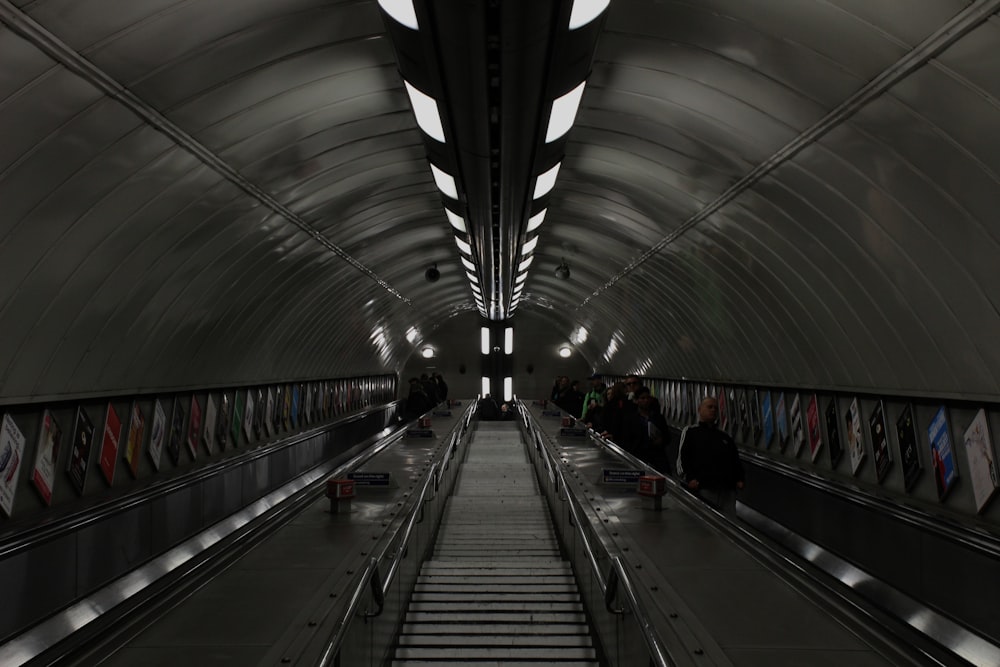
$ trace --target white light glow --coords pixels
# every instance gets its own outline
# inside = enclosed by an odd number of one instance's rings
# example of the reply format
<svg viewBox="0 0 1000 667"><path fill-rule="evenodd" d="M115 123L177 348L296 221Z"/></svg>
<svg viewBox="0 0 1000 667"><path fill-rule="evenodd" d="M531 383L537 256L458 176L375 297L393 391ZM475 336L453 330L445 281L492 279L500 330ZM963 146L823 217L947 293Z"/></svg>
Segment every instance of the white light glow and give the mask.
<svg viewBox="0 0 1000 667"><path fill-rule="evenodd" d="M431 163L432 174L438 189L447 196L453 199L458 199L457 186L453 177Z"/></svg>
<svg viewBox="0 0 1000 667"><path fill-rule="evenodd" d="M406 340L412 344L418 337L418 331L412 327L407 330L406 335Z"/></svg>
<svg viewBox="0 0 1000 667"><path fill-rule="evenodd" d="M545 143L550 143L566 134L572 127L585 88L586 80L575 88L554 101L546 133Z"/></svg>
<svg viewBox="0 0 1000 667"><path fill-rule="evenodd" d="M531 264L533 260L533 256L529 257L520 263L517 270L518 272L522 272L526 270Z"/></svg>
<svg viewBox="0 0 1000 667"><path fill-rule="evenodd" d="M533 199L537 199L549 193L553 188L557 178L561 163L557 163L556 165L544 173L537 177L533 195Z"/></svg>
<svg viewBox="0 0 1000 667"><path fill-rule="evenodd" d="M399 23L414 30L419 29L414 7L412 0L379 0L379 4L383 10ZM572 11L576 11L575 5Z"/></svg>
<svg viewBox="0 0 1000 667"><path fill-rule="evenodd" d="M532 232L536 230L540 227L544 220L546 213L547 209L544 209L538 213L530 218L527 225L527 232Z"/></svg>
<svg viewBox="0 0 1000 667"><path fill-rule="evenodd" d="M489 332L489 328L485 327L481 327L481 353L485 355L489 354L490 348Z"/></svg>
<svg viewBox="0 0 1000 667"><path fill-rule="evenodd" d="M575 331L570 335L570 342L576 345L582 345L588 339L589 333L585 327L581 326Z"/></svg>
<svg viewBox="0 0 1000 667"><path fill-rule="evenodd" d="M462 233L467 233L467 228L463 218L446 208L445 211L448 219L453 228Z"/></svg>
<svg viewBox="0 0 1000 667"><path fill-rule="evenodd" d="M461 261L463 265L468 271L475 272L477 267L470 261L464 257L461 257Z"/></svg>
<svg viewBox="0 0 1000 667"><path fill-rule="evenodd" d="M467 277L469 280L473 285L477 285L478 283L478 279L476 275L470 272L467 272Z"/></svg>
<svg viewBox="0 0 1000 667"><path fill-rule="evenodd" d="M470 244L458 237L455 237L456 244L460 251L466 254L471 256L472 252Z"/></svg>
<svg viewBox="0 0 1000 667"><path fill-rule="evenodd" d="M513 396L513 392L512 377L505 377L503 383L504 383L503 396L503 401L510 401Z"/></svg>
<svg viewBox="0 0 1000 667"><path fill-rule="evenodd" d="M512 354L513 350L513 328L508 326L505 330L505 342L504 346L506 355Z"/></svg>
<svg viewBox="0 0 1000 667"><path fill-rule="evenodd" d="M421 353L424 359L433 358L435 354L433 348L429 347L424 347Z"/></svg>
<svg viewBox="0 0 1000 667"><path fill-rule="evenodd" d="M490 388L490 379L485 376L481 378L481 386L482 396L486 397L485 396L491 393Z"/></svg>
<svg viewBox="0 0 1000 667"><path fill-rule="evenodd" d="M564 346L559 349L558 353L560 357L564 358L568 358L571 356L572 352L571 348Z"/></svg>
<svg viewBox="0 0 1000 667"><path fill-rule="evenodd" d="M515 281L515 286L518 286L517 285L525 282L528 275L526 271L518 275Z"/></svg>
<svg viewBox="0 0 1000 667"><path fill-rule="evenodd" d="M524 243L522 247L522 254L526 255L532 252L535 248L537 246L538 238L536 235L535 237Z"/></svg>
<svg viewBox="0 0 1000 667"><path fill-rule="evenodd" d="M569 21L569 29L574 30L586 25L598 17L608 5L611 0L574 0Z"/></svg>
<svg viewBox="0 0 1000 667"><path fill-rule="evenodd" d="M437 141L444 143L445 139L437 103L435 99L419 90L404 80L405 86L418 124L424 132Z"/></svg>
<svg viewBox="0 0 1000 667"><path fill-rule="evenodd" d="M476 284L472 283L470 286L472 290L478 297L482 296L481 288Z"/></svg>

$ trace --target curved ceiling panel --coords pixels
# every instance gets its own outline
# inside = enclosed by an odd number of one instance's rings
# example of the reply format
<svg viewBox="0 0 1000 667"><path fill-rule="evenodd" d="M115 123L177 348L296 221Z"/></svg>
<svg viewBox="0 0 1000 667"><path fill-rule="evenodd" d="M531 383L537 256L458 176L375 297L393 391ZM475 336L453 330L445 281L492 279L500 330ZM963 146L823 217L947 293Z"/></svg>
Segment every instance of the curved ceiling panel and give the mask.
<svg viewBox="0 0 1000 667"><path fill-rule="evenodd" d="M441 72L416 72L432 83L459 72L470 90L441 97L477 117L445 118L449 136L472 142L437 150L414 120L378 3L310 0L39 0L0 4L0 127L7 128L0 149L0 401L397 371L427 331L476 308L427 155L453 155L449 168L481 179L470 192L524 192L536 174L517 174L482 147L504 146L528 165L548 167L563 148L511 145L511 138L490 137L490 108L524 114L494 127L514 127L527 138L552 101L537 98L579 72L544 72L566 58L534 65L546 30L531 32L531 49L510 61L535 76L527 104L509 99L516 84L475 80L475 68L506 60L466 52L477 40L440 39ZM860 0L616 0L592 30L600 32L593 65L554 189L536 203L503 203L496 219L521 225L513 209L548 206L520 305L574 344L595 368L755 383L1000 399L1000 300L998 284L1000 173L1000 0L919 0L871 3ZM507 278L529 234L477 227ZM492 202L463 200L453 210L492 221ZM509 31L540 9L523 5L492 27ZM517 179L515 186L491 183L486 173ZM567 281L553 274L563 259L572 271ZM434 263L442 278L427 283L423 272ZM469 28L462 16L440 25Z"/></svg>

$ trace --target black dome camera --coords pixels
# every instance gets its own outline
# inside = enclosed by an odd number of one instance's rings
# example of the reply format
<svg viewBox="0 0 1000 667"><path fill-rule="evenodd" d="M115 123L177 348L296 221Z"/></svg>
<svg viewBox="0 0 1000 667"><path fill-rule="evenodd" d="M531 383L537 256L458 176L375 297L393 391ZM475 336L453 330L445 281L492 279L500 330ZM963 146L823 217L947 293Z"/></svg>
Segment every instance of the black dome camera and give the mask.
<svg viewBox="0 0 1000 667"><path fill-rule="evenodd" d="M560 265L555 269L554 273L557 278L563 280L569 279L570 275L570 269L563 258Z"/></svg>
<svg viewBox="0 0 1000 667"><path fill-rule="evenodd" d="M425 278L428 282L432 283L437 282L440 278L440 272L437 268L436 262L426 269L425 274Z"/></svg>

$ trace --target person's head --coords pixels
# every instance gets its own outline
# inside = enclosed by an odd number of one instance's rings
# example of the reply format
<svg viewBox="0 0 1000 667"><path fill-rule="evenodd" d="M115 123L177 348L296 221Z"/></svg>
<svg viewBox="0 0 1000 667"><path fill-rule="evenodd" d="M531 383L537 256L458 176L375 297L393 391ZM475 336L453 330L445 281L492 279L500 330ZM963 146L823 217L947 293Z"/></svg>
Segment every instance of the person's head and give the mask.
<svg viewBox="0 0 1000 667"><path fill-rule="evenodd" d="M509 409L509 407L508 403L504 402L500 407L501 411L502 412L506 413Z"/></svg>
<svg viewBox="0 0 1000 667"><path fill-rule="evenodd" d="M560 376L559 379L559 386L563 388L568 388L570 385L570 381L568 377L569 376Z"/></svg>
<svg viewBox="0 0 1000 667"><path fill-rule="evenodd" d="M718 411L718 406L716 398L712 396L705 396L699 405L698 410L699 422L715 423Z"/></svg>
<svg viewBox="0 0 1000 667"><path fill-rule="evenodd" d="M640 389L641 385L640 379L635 375L627 375L624 382L625 391L630 393L638 391Z"/></svg>
<svg viewBox="0 0 1000 667"><path fill-rule="evenodd" d="M602 384L601 380L601 376L595 373L591 375L588 379L592 388L597 389Z"/></svg>
<svg viewBox="0 0 1000 667"><path fill-rule="evenodd" d="M612 401L627 397L626 390L624 383L617 382L607 389L607 398Z"/></svg>
<svg viewBox="0 0 1000 667"><path fill-rule="evenodd" d="M644 413L649 412L653 404L654 400L649 389L645 387L642 387L635 396L635 401L640 411Z"/></svg>

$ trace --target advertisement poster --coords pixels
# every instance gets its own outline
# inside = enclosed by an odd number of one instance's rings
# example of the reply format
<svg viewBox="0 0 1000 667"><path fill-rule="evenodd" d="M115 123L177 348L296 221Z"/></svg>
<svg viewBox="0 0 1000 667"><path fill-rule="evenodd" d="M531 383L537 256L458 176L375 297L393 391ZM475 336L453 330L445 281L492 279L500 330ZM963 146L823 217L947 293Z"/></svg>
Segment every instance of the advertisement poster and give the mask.
<svg viewBox="0 0 1000 667"><path fill-rule="evenodd" d="M291 419L293 411L292 408L292 391L290 385L285 385L282 391L283 399L282 421L285 431L292 429L292 423Z"/></svg>
<svg viewBox="0 0 1000 667"><path fill-rule="evenodd" d="M755 447L759 443L762 433L762 423L759 393L755 388L750 395L748 393L748 401L750 405L750 413L752 433L752 443Z"/></svg>
<svg viewBox="0 0 1000 667"><path fill-rule="evenodd" d="M813 394L808 403L806 411L808 432L810 447L811 460L815 462L822 446L822 440L818 402L817 396Z"/></svg>
<svg viewBox="0 0 1000 667"><path fill-rule="evenodd" d="M160 399L155 399L154 406L153 421L149 447L149 453L154 469L158 471L160 469L162 452L166 430L166 417Z"/></svg>
<svg viewBox="0 0 1000 667"><path fill-rule="evenodd" d="M23 456L25 441L25 437L9 414L5 414L0 425L0 505L7 516L11 515L19 478L19 472Z"/></svg>
<svg viewBox="0 0 1000 667"><path fill-rule="evenodd" d="M801 449L805 442L805 435L800 406L800 398L798 393L795 392L789 412L790 418L791 441L793 445L793 455L797 457Z"/></svg>
<svg viewBox="0 0 1000 667"><path fill-rule="evenodd" d="M246 400L242 427L246 439L248 443L253 441L252 432L254 428L255 408L255 402L253 390L247 390Z"/></svg>
<svg viewBox="0 0 1000 667"><path fill-rule="evenodd" d="M312 423L313 391L311 382L305 385L303 402L305 422L307 424Z"/></svg>
<svg viewBox="0 0 1000 667"><path fill-rule="evenodd" d="M913 417L912 405L908 404L898 418L896 424L897 441L899 446L900 459L904 477L904 487L907 491L914 485L922 470L920 461L916 435L916 427Z"/></svg>
<svg viewBox="0 0 1000 667"><path fill-rule="evenodd" d="M32 481L46 505L51 506L55 479L55 468L57 463L62 433L61 429L49 410L44 410L42 417Z"/></svg>
<svg viewBox="0 0 1000 667"><path fill-rule="evenodd" d="M274 411L275 404L273 392L270 386L267 391L266 408L264 420L268 436L274 435L276 421L274 418L275 409Z"/></svg>
<svg viewBox="0 0 1000 667"><path fill-rule="evenodd" d="M197 457L197 450L201 433L202 423L202 418L201 407L196 395L192 395L189 411L189 426L186 441L193 460Z"/></svg>
<svg viewBox="0 0 1000 667"><path fill-rule="evenodd" d="M686 423L690 410L690 406L689 393L687 389L687 383L681 383L679 388L680 392L681 414L680 419Z"/></svg>
<svg viewBox="0 0 1000 667"><path fill-rule="evenodd" d="M946 413L946 408L942 405L935 415L928 428L928 435L933 469L939 501L944 499L959 478L957 467L952 449L950 429Z"/></svg>
<svg viewBox="0 0 1000 667"><path fill-rule="evenodd" d="M108 484L113 485L114 474L117 463L121 429L121 422L112 404L108 403L99 460L99 466Z"/></svg>
<svg viewBox="0 0 1000 667"><path fill-rule="evenodd" d="M717 410L719 425L723 431L727 430L728 421L726 396L724 391L721 391L718 396L717 400L718 408Z"/></svg>
<svg viewBox="0 0 1000 667"><path fill-rule="evenodd" d="M878 400L869 419L873 456L876 469L877 481L881 484L893 462L889 444L884 412L884 401Z"/></svg>
<svg viewBox="0 0 1000 667"><path fill-rule="evenodd" d="M124 457L133 478L137 477L138 473L138 469L144 433L144 416L137 402L133 401L131 408Z"/></svg>
<svg viewBox="0 0 1000 667"><path fill-rule="evenodd" d="M828 440L830 450L831 466L835 469L843 453L839 432L840 420L837 409L836 398L832 398L829 403L825 412L825 419L827 428Z"/></svg>
<svg viewBox="0 0 1000 667"><path fill-rule="evenodd" d="M781 451L784 451L789 441L789 431L788 427L784 392L780 392L775 409L775 418L779 441L779 447Z"/></svg>
<svg viewBox="0 0 1000 667"><path fill-rule="evenodd" d="M850 458L852 474L856 475L865 457L864 443L862 432L862 424L858 399L855 397L852 401L845 418L845 423L847 430L847 436L848 450Z"/></svg>
<svg viewBox="0 0 1000 667"><path fill-rule="evenodd" d="M765 390L762 400L762 411L764 446L769 448L774 436L774 431L771 398L771 393Z"/></svg>
<svg viewBox="0 0 1000 667"><path fill-rule="evenodd" d="M231 443L233 447L239 447L239 436L243 418L244 406L244 395L241 391L237 390L234 395L234 408L230 427Z"/></svg>
<svg viewBox="0 0 1000 667"><path fill-rule="evenodd" d="M228 440L228 431L231 415L232 406L227 394L224 392L220 394L218 421L215 432L216 440L216 444L219 446L220 450L224 450Z"/></svg>
<svg viewBox="0 0 1000 667"><path fill-rule="evenodd" d="M208 454L213 456L216 446L215 438L216 428L216 424L218 416L215 400L210 392L206 399L206 412L204 430L201 436Z"/></svg>
<svg viewBox="0 0 1000 667"><path fill-rule="evenodd" d="M980 409L964 434L964 441L970 469L970 476L977 508L977 512L981 512L993 496L1000 482L997 473L994 450L991 439L985 409Z"/></svg>
<svg viewBox="0 0 1000 667"><path fill-rule="evenodd" d="M253 418L253 431L255 439L260 439L264 430L264 416L268 413L266 409L266 402L264 398L264 394L262 389L258 388L256 391L255 405L256 407Z"/></svg>
<svg viewBox="0 0 1000 667"><path fill-rule="evenodd" d="M67 470L74 488L81 496L84 490L89 466L90 453L95 429L92 422L82 406L77 409L75 421L71 452L67 464Z"/></svg>
<svg viewBox="0 0 1000 667"><path fill-rule="evenodd" d="M740 430L742 435L742 439L745 443L749 441L751 430L751 426L747 399L746 390L740 390L738 399L739 409Z"/></svg>
<svg viewBox="0 0 1000 667"><path fill-rule="evenodd" d="M185 416L181 402L179 397L175 397L173 406L170 430L167 440L167 450L170 457L175 465L179 463L181 447L184 439Z"/></svg>

